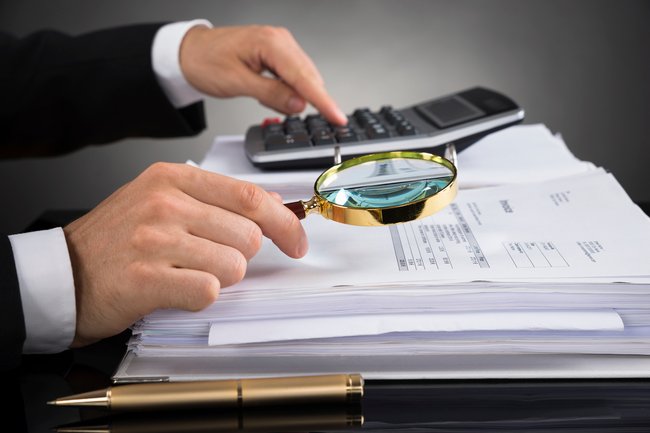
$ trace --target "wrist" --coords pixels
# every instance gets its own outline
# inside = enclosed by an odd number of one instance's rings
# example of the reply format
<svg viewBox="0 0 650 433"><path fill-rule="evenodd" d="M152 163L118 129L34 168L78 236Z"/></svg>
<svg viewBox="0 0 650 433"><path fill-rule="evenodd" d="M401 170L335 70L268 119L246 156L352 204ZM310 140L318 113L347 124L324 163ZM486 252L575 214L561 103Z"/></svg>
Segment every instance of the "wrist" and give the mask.
<svg viewBox="0 0 650 433"><path fill-rule="evenodd" d="M161 27L156 34L152 46L152 66L159 84L173 106L177 108L181 108L200 101L205 96L188 81L181 67L181 50L187 33L197 28L208 29L212 27L209 21L199 19L190 21L172 23Z"/></svg>
<svg viewBox="0 0 650 433"><path fill-rule="evenodd" d="M198 76L195 72L197 69L197 59L199 59L201 55L205 56L207 53L200 53L201 42L206 32L210 30L208 27L198 25L189 29L185 34L181 43L179 51L179 64L182 74L190 85L199 91L202 91L198 77Z"/></svg>

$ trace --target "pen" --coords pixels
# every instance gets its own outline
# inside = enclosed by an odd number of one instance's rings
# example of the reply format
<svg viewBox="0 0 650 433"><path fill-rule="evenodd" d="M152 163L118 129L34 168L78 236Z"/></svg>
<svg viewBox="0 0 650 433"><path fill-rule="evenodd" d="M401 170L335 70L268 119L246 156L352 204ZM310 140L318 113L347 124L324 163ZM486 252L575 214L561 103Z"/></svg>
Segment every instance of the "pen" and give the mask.
<svg viewBox="0 0 650 433"><path fill-rule="evenodd" d="M242 408L260 406L317 403L348 403L360 401L363 394L363 378L358 374L338 374L334 375L287 377L177 382L126 384L60 398L47 403L56 406L79 406L100 407L122 411L145 410L184 409L207 407L217 407L221 408L234 407Z"/></svg>

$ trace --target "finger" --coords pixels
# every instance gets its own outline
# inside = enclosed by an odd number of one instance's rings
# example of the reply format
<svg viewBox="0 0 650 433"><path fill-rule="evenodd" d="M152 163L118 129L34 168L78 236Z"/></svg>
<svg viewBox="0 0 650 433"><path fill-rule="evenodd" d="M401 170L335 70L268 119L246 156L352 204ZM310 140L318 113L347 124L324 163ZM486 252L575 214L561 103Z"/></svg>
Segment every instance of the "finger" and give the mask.
<svg viewBox="0 0 650 433"><path fill-rule="evenodd" d="M238 251L248 260L252 258L261 249L263 232L259 226L251 220L233 212L192 199L196 202L193 205L194 211L187 221L187 228L189 233L195 236L212 242L230 247Z"/></svg>
<svg viewBox="0 0 650 433"><path fill-rule="evenodd" d="M272 191L267 191L269 195L270 195L279 202L281 203L283 202L283 198L282 197L279 193Z"/></svg>
<svg viewBox="0 0 650 433"><path fill-rule="evenodd" d="M262 53L264 63L301 96L312 105L331 122L342 125L347 123L347 118L325 89L323 80L314 63L298 44L290 33L286 32L284 36L276 39L268 46L268 50Z"/></svg>
<svg viewBox="0 0 650 433"><path fill-rule="evenodd" d="M142 269L143 281L141 288L147 292L147 296L139 299L147 299L150 303L150 310L166 308L174 308L192 311L198 311L207 307L217 300L220 290L220 284L218 279L210 273L191 269L159 266L149 266Z"/></svg>
<svg viewBox="0 0 650 433"><path fill-rule="evenodd" d="M283 252L291 257L301 257L307 252L308 246L306 234L298 218L282 204L260 187L250 183L203 170L184 164L161 164L159 170L164 171L170 170L180 172L173 175L165 174L165 179L173 178L181 190L192 197L209 205L218 207L228 210L251 220L261 228L264 235L271 239Z"/></svg>
<svg viewBox="0 0 650 433"><path fill-rule="evenodd" d="M241 252L234 248L226 245L217 243L195 236L185 234L175 248L168 250L169 264L174 267L199 271L206 272L217 277L221 287L228 287L242 280L246 272L247 265L247 261Z"/></svg>
<svg viewBox="0 0 650 433"><path fill-rule="evenodd" d="M139 251L149 251L149 261L173 267L190 269L207 272L217 277L222 287L228 286L240 281L244 277L247 266L247 259L241 250L247 251L251 258L258 251L261 245L261 229L252 230L255 245L244 245L240 247L233 247L226 243L244 242L239 239L238 231L241 227L252 226L256 227L254 223L241 216L232 214L233 227L226 227L220 234L218 227L211 231L209 226L201 227L209 232L210 237L220 238L217 242L186 232L182 226L174 229L166 228L143 228L137 233L135 243ZM219 209L221 214L227 214L231 212ZM183 219L191 219L186 214ZM195 223L189 221L190 226Z"/></svg>
<svg viewBox="0 0 650 433"><path fill-rule="evenodd" d="M242 78L245 84L244 95L252 97L256 99L262 104L270 108L285 114L292 114L302 112L306 107L306 103L304 99L296 93L296 91L286 84L277 79L255 74L249 70L242 71Z"/></svg>

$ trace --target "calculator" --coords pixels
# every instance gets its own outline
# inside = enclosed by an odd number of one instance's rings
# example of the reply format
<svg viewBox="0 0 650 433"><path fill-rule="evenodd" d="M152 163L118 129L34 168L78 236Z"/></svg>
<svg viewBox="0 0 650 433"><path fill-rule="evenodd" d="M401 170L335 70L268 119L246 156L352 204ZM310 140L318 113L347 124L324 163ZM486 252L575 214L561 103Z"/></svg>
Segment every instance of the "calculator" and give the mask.
<svg viewBox="0 0 650 433"><path fill-rule="evenodd" d="M248 159L257 167L268 169L289 169L330 168L335 162L335 157L343 161L354 157L378 152L401 151L429 152L443 156L446 145L453 143L456 151L460 152L487 134L520 122L524 119L524 110L510 98L494 90L482 87L475 87L429 100L397 110L388 104L376 111L366 108L357 108L348 118L348 124L344 126L330 124L320 114L312 114L302 117L270 118L248 128L245 139L245 149Z"/></svg>

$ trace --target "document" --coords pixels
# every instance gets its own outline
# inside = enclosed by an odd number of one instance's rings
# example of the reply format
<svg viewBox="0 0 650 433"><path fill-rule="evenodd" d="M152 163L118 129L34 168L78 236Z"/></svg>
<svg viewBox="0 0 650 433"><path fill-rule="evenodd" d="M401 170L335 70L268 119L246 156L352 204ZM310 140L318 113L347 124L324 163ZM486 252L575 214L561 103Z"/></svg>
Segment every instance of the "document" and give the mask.
<svg viewBox="0 0 650 433"><path fill-rule="evenodd" d="M223 289L216 303L197 313L174 310L156 310L134 326L128 354L114 378L120 381L274 376L283 375L358 372L368 379L539 378L650 377L650 261L646 247L650 244L650 220L629 198L610 172L574 158L559 137L552 135L542 124L509 128L489 136L459 154L460 191L450 206L429 217L403 224L381 227L359 227L329 221L316 214L303 221L310 243L309 253L299 261L285 256L267 239L258 254L250 260L246 277L238 284ZM200 166L255 181L293 198L308 198L317 172L263 173L251 167L243 155L226 164L231 171L221 171L225 147L241 153L241 137L217 141ZM546 152L557 157L555 162L543 159ZM492 157L510 152L514 159Z"/></svg>
<svg viewBox="0 0 650 433"><path fill-rule="evenodd" d="M608 282L650 282L650 269L645 247L650 244L650 226L644 213L633 204L612 175L601 170L587 174L546 182L467 190L460 190L455 202L439 213L425 219L387 227L357 227L329 221L317 215L309 217L303 222L311 244L309 253L301 260L288 259L270 242L264 245L260 253L251 260L246 279L230 290L237 291L337 287L349 285L428 284L433 282L490 281L522 280L531 282L552 278L556 281L584 277L603 278ZM607 206L602 206L601 197L608 197Z"/></svg>

